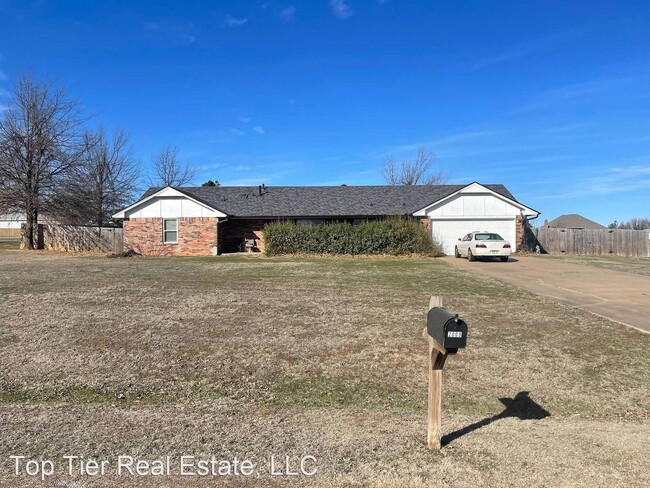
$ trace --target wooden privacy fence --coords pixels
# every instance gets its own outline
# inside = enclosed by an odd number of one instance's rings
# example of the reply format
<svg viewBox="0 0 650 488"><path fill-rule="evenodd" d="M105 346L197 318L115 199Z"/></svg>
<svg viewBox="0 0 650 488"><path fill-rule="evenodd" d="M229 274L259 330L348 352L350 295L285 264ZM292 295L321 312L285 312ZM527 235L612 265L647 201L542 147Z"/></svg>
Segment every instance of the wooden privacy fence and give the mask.
<svg viewBox="0 0 650 488"><path fill-rule="evenodd" d="M650 230L603 229L597 230L550 228L539 228L535 230L535 235L542 252L554 254L601 255L611 255L633 257L650 257Z"/></svg>
<svg viewBox="0 0 650 488"><path fill-rule="evenodd" d="M112 227L82 226L55 224L38 224L38 248L59 251L83 251L113 253L119 253L123 251L123 229Z"/></svg>
<svg viewBox="0 0 650 488"><path fill-rule="evenodd" d="M0 238L14 238L16 239L20 238L21 234L21 229L19 228L0 228Z"/></svg>

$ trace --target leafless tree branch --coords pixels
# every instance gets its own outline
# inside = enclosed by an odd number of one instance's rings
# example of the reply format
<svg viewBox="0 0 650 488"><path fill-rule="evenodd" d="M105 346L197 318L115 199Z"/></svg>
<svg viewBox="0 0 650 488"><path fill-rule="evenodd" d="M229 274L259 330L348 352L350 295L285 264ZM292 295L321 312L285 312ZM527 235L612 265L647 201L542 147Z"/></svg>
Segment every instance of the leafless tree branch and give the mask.
<svg viewBox="0 0 650 488"><path fill-rule="evenodd" d="M82 115L78 101L68 97L64 89L50 82L37 81L30 74L22 74L18 80L10 96L9 106L0 120L0 210L25 212L27 247L34 249L35 231L40 213L48 211L55 191L80 163L86 152L83 125L88 119Z"/></svg>
<svg viewBox="0 0 650 488"><path fill-rule="evenodd" d="M382 163L381 170L383 176L387 184L392 185L429 185L444 184L447 180L445 172L439 168L434 168L435 160L435 154L426 150L423 146L420 146L415 157L405 159L398 163L392 156L387 157Z"/></svg>
<svg viewBox="0 0 650 488"><path fill-rule="evenodd" d="M650 229L650 218L633 218L628 221L619 222L615 221L607 227L614 229L620 229L643 230Z"/></svg>
<svg viewBox="0 0 650 488"><path fill-rule="evenodd" d="M151 164L153 173L149 178L149 182L151 186L160 186L164 187L169 186L175 187L184 185L191 182L196 174L196 168L188 163L182 163L179 158L178 152L178 148L172 146L168 146L163 148L160 152L152 156Z"/></svg>
<svg viewBox="0 0 650 488"><path fill-rule="evenodd" d="M138 189L139 169L139 162L135 159L128 135L121 129L116 130L110 140L106 135L104 129L100 127L96 132L87 132L84 137L84 142L87 149L82 162L73 173L57 196L58 210L66 221L101 226L111 222L113 213L129 204Z"/></svg>

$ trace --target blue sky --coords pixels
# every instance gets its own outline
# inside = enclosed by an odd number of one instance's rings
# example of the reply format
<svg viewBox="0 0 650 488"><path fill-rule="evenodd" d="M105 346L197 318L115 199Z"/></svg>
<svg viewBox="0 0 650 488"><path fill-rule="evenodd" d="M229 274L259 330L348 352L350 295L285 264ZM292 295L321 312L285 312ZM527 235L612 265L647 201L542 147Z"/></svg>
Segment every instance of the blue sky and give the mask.
<svg viewBox="0 0 650 488"><path fill-rule="evenodd" d="M108 131L119 126L128 132L145 169L152 153L167 144L178 146L184 158L201 168L196 183L215 178L226 184L306 185L311 184L381 184L380 163L388 154L406 158L422 144L437 154L437 163L448 171L450 183L505 183L518 199L551 219L562 213L579 213L603 223L650 214L650 5L647 1L631 2L412 1L400 0L223 1L93 2L0 0L0 107L6 104L6 92L21 71L30 70L38 76L58 79Z"/></svg>

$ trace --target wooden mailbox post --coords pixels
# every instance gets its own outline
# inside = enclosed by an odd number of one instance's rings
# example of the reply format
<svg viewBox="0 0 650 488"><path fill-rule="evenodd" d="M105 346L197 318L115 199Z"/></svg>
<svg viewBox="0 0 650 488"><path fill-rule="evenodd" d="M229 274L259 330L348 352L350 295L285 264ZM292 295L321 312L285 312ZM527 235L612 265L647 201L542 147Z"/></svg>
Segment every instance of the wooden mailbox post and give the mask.
<svg viewBox="0 0 650 488"><path fill-rule="evenodd" d="M423 332L423 336L428 340L429 369L428 392L428 429L427 442L429 449L439 450L441 446L441 414L442 370L448 355L456 352L458 348L464 348L467 336L467 325L455 315L455 317L442 308L442 298L438 296L432 296L429 303L428 323ZM434 307L440 319L437 323L431 324L431 311ZM432 328L437 330L432 332Z"/></svg>

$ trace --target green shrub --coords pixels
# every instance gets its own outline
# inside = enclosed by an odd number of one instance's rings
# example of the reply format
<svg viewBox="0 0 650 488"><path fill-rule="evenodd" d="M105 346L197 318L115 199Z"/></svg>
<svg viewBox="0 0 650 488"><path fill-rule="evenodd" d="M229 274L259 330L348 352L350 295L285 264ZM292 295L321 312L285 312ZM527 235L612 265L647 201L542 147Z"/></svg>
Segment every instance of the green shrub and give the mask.
<svg viewBox="0 0 650 488"><path fill-rule="evenodd" d="M428 232L417 220L401 218L374 220L355 225L347 223L332 223L314 226L298 225L290 221L281 221L268 224L264 227L265 243L265 251L268 256L287 254L328 254L373 255L382 254L397 255L420 254L439 256L443 254L439 245L433 242Z"/></svg>

